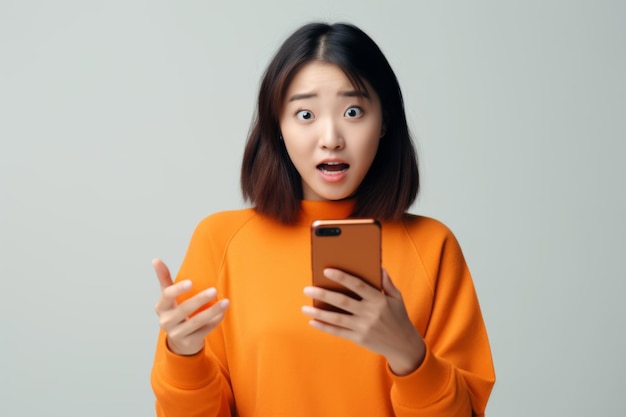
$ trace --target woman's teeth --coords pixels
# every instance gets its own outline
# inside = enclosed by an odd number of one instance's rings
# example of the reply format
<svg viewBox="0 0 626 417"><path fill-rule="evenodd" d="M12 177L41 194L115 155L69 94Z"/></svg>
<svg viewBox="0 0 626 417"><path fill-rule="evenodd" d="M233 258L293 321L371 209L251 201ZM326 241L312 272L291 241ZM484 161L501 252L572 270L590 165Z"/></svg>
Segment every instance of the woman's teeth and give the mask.
<svg viewBox="0 0 626 417"><path fill-rule="evenodd" d="M333 173L337 173L342 172L348 169L349 165L344 163L336 162L330 162L328 163L323 163L318 165L317 168L323 172L332 174Z"/></svg>

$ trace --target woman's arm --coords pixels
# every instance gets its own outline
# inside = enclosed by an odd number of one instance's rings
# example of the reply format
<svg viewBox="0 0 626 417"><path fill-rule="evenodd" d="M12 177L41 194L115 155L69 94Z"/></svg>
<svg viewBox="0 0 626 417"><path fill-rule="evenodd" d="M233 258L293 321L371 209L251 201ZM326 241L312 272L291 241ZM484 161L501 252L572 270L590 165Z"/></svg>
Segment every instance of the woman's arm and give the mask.
<svg viewBox="0 0 626 417"><path fill-rule="evenodd" d="M159 319L161 330L159 335L151 378L152 387L155 394L157 415L161 417L224 417L231 416L234 404L225 357L224 346L220 325L228 306L228 300L215 301L217 294L215 277L219 274L219 264L211 253L217 248L211 243L209 222L204 221L197 227L178 275L177 283L172 283L168 268L158 259L153 263L161 284L162 294L155 307Z"/></svg>

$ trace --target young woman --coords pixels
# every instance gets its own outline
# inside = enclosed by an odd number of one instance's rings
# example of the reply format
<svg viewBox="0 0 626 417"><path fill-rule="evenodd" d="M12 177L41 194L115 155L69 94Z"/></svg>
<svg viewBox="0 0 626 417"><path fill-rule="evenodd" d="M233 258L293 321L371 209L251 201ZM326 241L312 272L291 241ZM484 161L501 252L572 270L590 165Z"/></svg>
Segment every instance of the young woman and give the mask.
<svg viewBox="0 0 626 417"><path fill-rule="evenodd" d="M458 243L447 227L432 219L405 213L417 195L419 184L416 157L407 126L400 89L392 69L375 43L357 27L343 24L312 24L302 27L286 40L266 70L259 94L258 111L243 157L241 189L254 208L213 214L199 223L174 284L167 268L160 260L153 261L163 292L156 306L161 328L152 375L158 416L220 416L260 417L271 416L482 416L495 379L488 340L473 284ZM383 291L378 291L345 272L328 268L324 275L361 296L359 301L342 294L311 286L310 227L313 220L371 216L382 223ZM347 310L348 314L313 308L313 299Z"/></svg>

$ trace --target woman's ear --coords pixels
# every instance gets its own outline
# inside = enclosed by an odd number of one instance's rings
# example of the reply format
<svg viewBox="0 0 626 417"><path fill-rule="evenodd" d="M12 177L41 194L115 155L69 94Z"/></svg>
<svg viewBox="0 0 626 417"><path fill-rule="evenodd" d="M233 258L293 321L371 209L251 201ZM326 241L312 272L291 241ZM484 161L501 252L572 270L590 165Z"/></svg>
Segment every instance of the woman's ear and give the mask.
<svg viewBox="0 0 626 417"><path fill-rule="evenodd" d="M382 119L380 136L381 140L386 134L387 130L387 124L388 116L386 112L384 110L382 113Z"/></svg>

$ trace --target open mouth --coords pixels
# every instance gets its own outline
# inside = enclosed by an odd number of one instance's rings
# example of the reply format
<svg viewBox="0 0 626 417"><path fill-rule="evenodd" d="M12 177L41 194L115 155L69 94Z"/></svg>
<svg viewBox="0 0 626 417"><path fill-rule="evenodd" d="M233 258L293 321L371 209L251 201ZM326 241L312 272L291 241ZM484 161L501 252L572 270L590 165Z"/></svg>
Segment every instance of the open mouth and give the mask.
<svg viewBox="0 0 626 417"><path fill-rule="evenodd" d="M317 165L317 169L321 171L325 174L338 174L347 171L349 168L349 164L344 163L340 162L328 162Z"/></svg>

